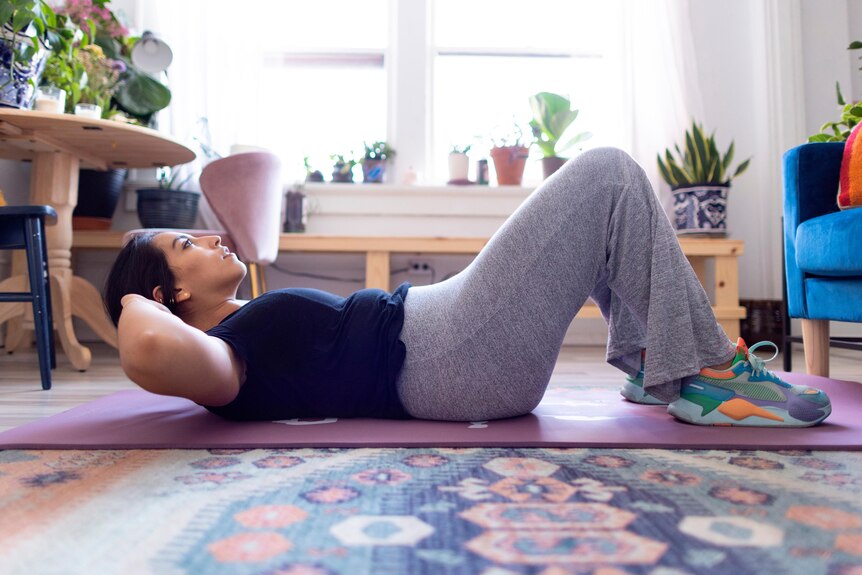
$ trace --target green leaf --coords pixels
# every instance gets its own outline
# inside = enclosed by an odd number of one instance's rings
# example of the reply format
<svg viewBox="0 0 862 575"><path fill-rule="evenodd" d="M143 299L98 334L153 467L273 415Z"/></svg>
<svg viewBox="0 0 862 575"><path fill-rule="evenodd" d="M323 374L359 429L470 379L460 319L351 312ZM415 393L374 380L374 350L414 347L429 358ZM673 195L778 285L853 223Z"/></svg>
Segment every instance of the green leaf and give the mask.
<svg viewBox="0 0 862 575"><path fill-rule="evenodd" d="M686 156L684 163L689 170L693 174L696 179L698 174L702 172L702 166L701 159L696 150L692 134L687 130L685 136Z"/></svg>
<svg viewBox="0 0 862 575"><path fill-rule="evenodd" d="M721 169L721 165L718 160L718 156L714 156L709 159L709 166L706 172L706 177L705 182L714 183L720 183L721 181L719 178L719 173Z"/></svg>
<svg viewBox="0 0 862 575"><path fill-rule="evenodd" d="M836 82L836 91L837 101L839 106L843 106L847 104L846 103L844 99L841 91L840 84L839 82Z"/></svg>
<svg viewBox="0 0 862 575"><path fill-rule="evenodd" d="M743 173L748 167L750 163L751 159L750 157L749 159L747 159L738 166L733 176L733 178L735 178Z"/></svg>
<svg viewBox="0 0 862 575"><path fill-rule="evenodd" d="M852 107L849 111L850 114L857 117L862 117L862 106L858 105Z"/></svg>
<svg viewBox="0 0 862 575"><path fill-rule="evenodd" d="M14 8L12 4L8 2L0 2L0 23L4 23L9 22L12 18Z"/></svg>
<svg viewBox="0 0 862 575"><path fill-rule="evenodd" d="M719 176L719 180L723 180L725 174L726 174L733 159L735 150L734 146L734 142L731 142L722 162Z"/></svg>
<svg viewBox="0 0 862 575"><path fill-rule="evenodd" d="M153 78L145 74L139 72L133 68L127 69L128 77L126 81L116 93L114 97L123 110L137 116L148 116L168 106L171 100L171 94L170 90Z"/></svg>
<svg viewBox="0 0 862 575"><path fill-rule="evenodd" d="M862 49L862 41L853 41L848 47L849 51L850 50Z"/></svg>
<svg viewBox="0 0 862 575"><path fill-rule="evenodd" d="M662 176L665 182L672 186L676 186L678 183L672 175L670 171L666 165L662 162L661 155L657 153L657 163Z"/></svg>
<svg viewBox="0 0 862 575"><path fill-rule="evenodd" d="M829 141L829 136L825 134L820 133L809 137L807 142L814 143L821 143Z"/></svg>
<svg viewBox="0 0 862 575"><path fill-rule="evenodd" d="M711 159L705 137L702 128L693 123L694 131L695 129L694 139L700 160L701 169L701 173L706 172L705 168L711 164Z"/></svg>
<svg viewBox="0 0 862 575"><path fill-rule="evenodd" d="M677 182L677 185L685 185L693 182L692 175L688 173L682 169L673 162L671 162L668 166L674 178Z"/></svg>
<svg viewBox="0 0 862 575"><path fill-rule="evenodd" d="M14 12L12 19L12 29L15 34L24 30L25 30L34 19L36 15L30 10L22 9Z"/></svg>

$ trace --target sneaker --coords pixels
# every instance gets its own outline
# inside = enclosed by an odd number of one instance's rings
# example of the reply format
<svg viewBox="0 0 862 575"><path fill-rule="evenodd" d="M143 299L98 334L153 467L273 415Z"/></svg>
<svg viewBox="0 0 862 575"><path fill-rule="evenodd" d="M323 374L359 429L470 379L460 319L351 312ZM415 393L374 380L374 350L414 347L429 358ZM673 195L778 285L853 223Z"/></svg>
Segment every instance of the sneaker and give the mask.
<svg viewBox="0 0 862 575"><path fill-rule="evenodd" d="M644 372L641 369L635 377L627 376L625 382L620 390L621 395L628 401L641 404L654 405L667 405L667 402L660 400L644 390L643 383Z"/></svg>
<svg viewBox="0 0 862 575"><path fill-rule="evenodd" d="M667 402L661 400L646 392L643 385L645 351L641 352L641 369L634 377L630 376L626 376L626 380L619 392L626 399L631 402L650 405L667 405Z"/></svg>
<svg viewBox="0 0 862 575"><path fill-rule="evenodd" d="M705 368L696 376L682 384L680 398L668 404L668 412L675 417L686 422L702 425L771 427L806 427L816 425L831 414L831 403L825 392L808 386L788 384L764 367L765 363L775 358L779 348L772 342L764 341L747 348L743 338L738 339L737 352L730 369L721 371ZM771 345L777 350L768 361L756 357L752 352L764 345Z"/></svg>

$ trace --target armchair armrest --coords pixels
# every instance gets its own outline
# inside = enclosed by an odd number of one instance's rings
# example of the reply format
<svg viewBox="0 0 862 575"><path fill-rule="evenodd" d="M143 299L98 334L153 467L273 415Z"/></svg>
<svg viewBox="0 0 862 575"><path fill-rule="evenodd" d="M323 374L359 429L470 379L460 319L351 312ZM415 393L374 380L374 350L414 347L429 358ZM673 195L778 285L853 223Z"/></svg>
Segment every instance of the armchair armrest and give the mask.
<svg viewBox="0 0 862 575"><path fill-rule="evenodd" d="M783 156L784 190L783 215L785 264L789 313L791 317L807 317L803 284L804 274L797 266L796 251L796 229L802 222L829 213L839 211L836 202L844 143L806 143L790 150Z"/></svg>

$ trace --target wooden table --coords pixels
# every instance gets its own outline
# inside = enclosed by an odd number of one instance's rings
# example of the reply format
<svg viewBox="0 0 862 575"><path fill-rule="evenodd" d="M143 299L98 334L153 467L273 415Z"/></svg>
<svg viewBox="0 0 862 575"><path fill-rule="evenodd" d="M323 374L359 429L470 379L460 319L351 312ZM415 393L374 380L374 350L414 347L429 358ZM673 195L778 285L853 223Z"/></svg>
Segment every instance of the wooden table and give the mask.
<svg viewBox="0 0 862 575"><path fill-rule="evenodd" d="M477 255L489 238L465 237L340 236L301 234L281 234L279 252L348 253L364 253L366 260L366 287L390 290L390 257L393 253ZM738 257L745 253L743 240L681 237L679 241L683 251L701 282L707 288L706 262L714 260L714 271L712 284L713 310L717 319L729 337L735 342L740 332L740 320L745 318L745 308L739 305L738 276ZM119 232L77 231L74 237L74 246L78 248L101 249L120 249L123 233ZM585 305L576 317L600 318L601 314L595 305Z"/></svg>
<svg viewBox="0 0 862 575"><path fill-rule="evenodd" d="M98 290L87 281L74 275L71 266L72 228L72 213L77 202L79 167L100 169L119 168L145 168L183 164L193 160L196 156L191 149L165 135L153 130L112 121L25 110L0 109L0 157L32 162L29 201L33 204L51 205L58 213L58 224L47 228L47 238L54 324L63 350L75 368L81 370L87 369L91 361L91 352L78 342L73 329L72 316L80 317L105 341L116 347L116 330L105 313ZM0 324L26 314L26 306L16 303L0 306ZM25 275L17 274L0 283L0 291L24 291L26 280ZM17 348L23 337L23 330L8 330L6 341L7 350Z"/></svg>

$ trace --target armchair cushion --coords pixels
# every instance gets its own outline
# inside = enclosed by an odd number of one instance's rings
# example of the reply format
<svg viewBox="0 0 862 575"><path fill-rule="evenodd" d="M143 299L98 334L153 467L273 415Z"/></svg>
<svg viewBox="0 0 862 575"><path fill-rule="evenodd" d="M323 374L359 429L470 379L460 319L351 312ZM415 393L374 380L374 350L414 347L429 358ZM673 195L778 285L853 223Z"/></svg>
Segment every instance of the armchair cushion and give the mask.
<svg viewBox="0 0 862 575"><path fill-rule="evenodd" d="M825 276L862 276L862 211L851 211L831 213L802 222L796 230L796 263L803 273Z"/></svg>
<svg viewBox="0 0 862 575"><path fill-rule="evenodd" d="M862 135L862 123L858 123L851 132L845 144L842 160L840 175L840 187L837 201L839 208L844 209L862 207Z"/></svg>
<svg viewBox="0 0 862 575"><path fill-rule="evenodd" d="M862 292L862 278L807 278L804 283L807 302L807 319L826 319L835 321L862 322L862 307L859 303Z"/></svg>

